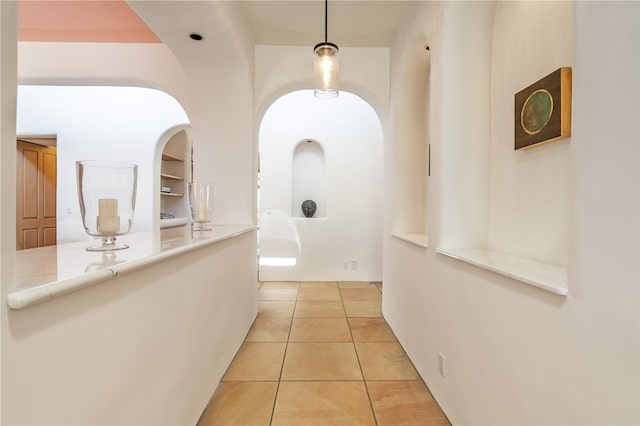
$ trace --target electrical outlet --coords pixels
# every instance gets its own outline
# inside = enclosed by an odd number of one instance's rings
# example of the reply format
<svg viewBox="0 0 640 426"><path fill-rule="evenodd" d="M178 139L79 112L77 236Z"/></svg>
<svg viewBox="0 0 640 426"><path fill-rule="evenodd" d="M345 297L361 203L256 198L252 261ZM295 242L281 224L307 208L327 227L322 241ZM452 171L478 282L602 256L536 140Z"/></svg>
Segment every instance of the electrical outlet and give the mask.
<svg viewBox="0 0 640 426"><path fill-rule="evenodd" d="M351 270L357 270L358 268L358 262L354 260L352 260L351 263Z"/></svg>
<svg viewBox="0 0 640 426"><path fill-rule="evenodd" d="M348 261L344 261L343 265L344 269L344 270L348 270L349 266L349 265Z"/></svg>
<svg viewBox="0 0 640 426"><path fill-rule="evenodd" d="M441 353L439 353L439 371L441 376L445 378L446 372L445 356Z"/></svg>

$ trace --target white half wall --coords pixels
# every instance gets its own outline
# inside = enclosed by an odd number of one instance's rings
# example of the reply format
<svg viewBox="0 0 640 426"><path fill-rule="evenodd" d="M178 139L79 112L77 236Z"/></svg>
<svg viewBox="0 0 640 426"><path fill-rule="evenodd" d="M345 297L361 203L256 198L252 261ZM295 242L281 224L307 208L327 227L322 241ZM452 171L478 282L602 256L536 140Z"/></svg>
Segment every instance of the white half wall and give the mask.
<svg viewBox="0 0 640 426"><path fill-rule="evenodd" d="M244 234L164 261L36 306L16 311L3 307L2 329L3 339L2 369L3 425L61 425L92 426L135 425L160 426L195 425L249 330L257 311L255 255L256 232Z"/></svg>
<svg viewBox="0 0 640 426"><path fill-rule="evenodd" d="M260 212L275 209L291 215L301 205L293 205L294 151L300 142L312 140L322 148L325 162L324 193L326 205L318 206L317 217L309 218L292 216L299 234L301 251L295 267L259 266L260 280L267 281L379 281L382 276L382 221L383 209L382 128L374 109L360 98L343 90L337 98L330 100L318 100L310 89L290 93L275 101L264 116L260 130Z"/></svg>
<svg viewBox="0 0 640 426"><path fill-rule="evenodd" d="M177 126L187 126L189 122L184 110L174 98L161 91L144 88L122 87L58 86L18 86L17 134L23 136L53 135L57 137L57 158L58 164L57 187L57 238L59 243L92 238L84 232L77 196L75 162L81 160L109 160L130 162L138 165L138 182L136 206L131 232L158 229L159 215L157 209L159 193L159 161L157 145L166 131Z"/></svg>

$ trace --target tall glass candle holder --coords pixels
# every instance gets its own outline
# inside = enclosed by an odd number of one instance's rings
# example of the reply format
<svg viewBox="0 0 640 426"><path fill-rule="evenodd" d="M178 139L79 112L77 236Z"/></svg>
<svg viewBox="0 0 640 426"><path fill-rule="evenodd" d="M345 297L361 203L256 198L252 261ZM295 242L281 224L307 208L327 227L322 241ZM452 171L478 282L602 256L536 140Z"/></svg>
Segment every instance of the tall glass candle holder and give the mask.
<svg viewBox="0 0 640 426"><path fill-rule="evenodd" d="M211 230L211 228L207 228L206 224L210 223L213 219L215 194L216 190L215 184L209 183L190 182L188 187L189 201L193 230L202 231Z"/></svg>
<svg viewBox="0 0 640 426"><path fill-rule="evenodd" d="M101 244L87 248L88 251L106 251L126 249L127 245L115 242L117 236L126 234L130 231L134 213L137 187L137 165L129 163L106 161L77 161L76 166L78 194L83 223L85 230L89 235L101 238Z"/></svg>

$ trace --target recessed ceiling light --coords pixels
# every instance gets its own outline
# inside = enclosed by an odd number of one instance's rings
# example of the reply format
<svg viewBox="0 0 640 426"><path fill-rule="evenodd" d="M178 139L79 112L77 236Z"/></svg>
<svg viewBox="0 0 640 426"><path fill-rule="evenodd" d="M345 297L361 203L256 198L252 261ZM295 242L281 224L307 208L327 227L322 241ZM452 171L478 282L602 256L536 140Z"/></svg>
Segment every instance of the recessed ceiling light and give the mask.
<svg viewBox="0 0 640 426"><path fill-rule="evenodd" d="M192 40L199 41L203 40L203 36L201 34L193 32L194 33L190 33L189 36Z"/></svg>

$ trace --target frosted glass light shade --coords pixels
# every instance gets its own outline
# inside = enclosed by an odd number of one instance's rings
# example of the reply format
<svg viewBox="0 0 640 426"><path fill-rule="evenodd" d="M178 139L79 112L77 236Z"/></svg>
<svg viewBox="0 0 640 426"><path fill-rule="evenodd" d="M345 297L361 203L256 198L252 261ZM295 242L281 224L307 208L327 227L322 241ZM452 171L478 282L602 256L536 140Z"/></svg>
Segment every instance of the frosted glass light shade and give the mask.
<svg viewBox="0 0 640 426"><path fill-rule="evenodd" d="M328 99L338 96L339 86L339 65L338 46L332 43L325 42L317 44L314 48L314 95L319 98Z"/></svg>
<svg viewBox="0 0 640 426"><path fill-rule="evenodd" d="M87 248L90 251L108 251L128 248L127 245L116 243L116 236L123 235L130 231L134 213L137 188L137 165L128 163L107 161L76 161L76 167L78 195L84 229L89 235L101 238L103 244Z"/></svg>

